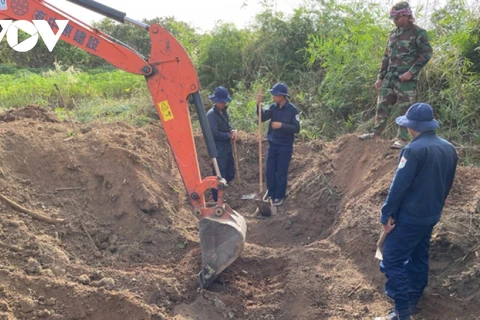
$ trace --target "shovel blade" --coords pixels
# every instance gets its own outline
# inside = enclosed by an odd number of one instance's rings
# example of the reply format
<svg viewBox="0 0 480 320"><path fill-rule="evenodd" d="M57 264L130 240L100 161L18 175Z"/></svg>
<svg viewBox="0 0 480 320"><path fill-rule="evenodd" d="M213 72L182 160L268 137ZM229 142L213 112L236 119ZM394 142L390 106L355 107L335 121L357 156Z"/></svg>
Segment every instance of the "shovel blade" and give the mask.
<svg viewBox="0 0 480 320"><path fill-rule="evenodd" d="M220 217L214 216L205 217L199 221L200 239L202 254L202 270L199 274L200 286L202 289L208 287L216 278L221 272L237 259L243 250L245 245L246 227L245 219L241 215L230 209L232 211Z"/></svg>
<svg viewBox="0 0 480 320"><path fill-rule="evenodd" d="M255 202L256 202L258 210L261 215L265 217L269 217L276 214L276 207L273 206L271 202L266 202L262 200L257 199Z"/></svg>
<svg viewBox="0 0 480 320"><path fill-rule="evenodd" d="M243 195L241 196L241 200L253 200L256 196L256 194L254 193L250 194Z"/></svg>

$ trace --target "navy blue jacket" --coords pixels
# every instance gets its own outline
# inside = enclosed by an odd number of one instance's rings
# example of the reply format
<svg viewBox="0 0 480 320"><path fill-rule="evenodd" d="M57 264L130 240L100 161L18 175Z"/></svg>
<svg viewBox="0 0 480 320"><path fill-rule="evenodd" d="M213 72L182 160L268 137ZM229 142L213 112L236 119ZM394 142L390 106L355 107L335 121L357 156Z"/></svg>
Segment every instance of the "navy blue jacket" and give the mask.
<svg viewBox="0 0 480 320"><path fill-rule="evenodd" d="M434 225L439 221L444 204L452 186L455 174L458 157L455 149L450 143L436 135L433 130L422 133L409 143L402 151L399 158L399 163L386 200L382 208L381 223L385 224L391 215L398 222L419 225Z"/></svg>
<svg viewBox="0 0 480 320"><path fill-rule="evenodd" d="M269 142L272 143L282 145L288 145L293 146L294 138L295 133L299 133L300 129L300 122L298 109L288 101L281 109L278 104L272 103L267 110L262 108L261 119L262 123L271 119L268 129L267 136ZM277 129L272 129L271 122L281 122L282 124L281 128ZM258 108L257 113L258 115Z"/></svg>
<svg viewBox="0 0 480 320"><path fill-rule="evenodd" d="M232 152L231 136L230 131L233 131L229 121L229 117L227 111L227 106L221 111L214 105L207 113L207 119L208 119L213 136L217 151L219 156L225 156Z"/></svg>

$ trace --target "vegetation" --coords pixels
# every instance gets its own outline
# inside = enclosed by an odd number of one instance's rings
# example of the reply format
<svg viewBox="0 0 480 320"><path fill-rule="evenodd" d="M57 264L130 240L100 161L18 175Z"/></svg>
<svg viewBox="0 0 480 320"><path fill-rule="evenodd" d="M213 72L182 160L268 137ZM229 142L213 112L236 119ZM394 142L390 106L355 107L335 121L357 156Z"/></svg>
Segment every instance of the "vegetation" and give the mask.
<svg viewBox="0 0 480 320"><path fill-rule="evenodd" d="M265 91L279 80L289 84L293 101L301 111L302 127L300 139L332 138L347 132L368 130L374 117L377 94L373 86L388 32L393 26L386 13L389 9L369 2L357 1L324 0L296 9L290 17L274 12L268 5L249 28L240 29L229 23L220 23L208 33L200 34L187 24L171 18L145 20L146 24L159 23L174 35L184 46L196 65L204 98L219 84L228 87L234 98L229 110L233 121L238 128L248 131L256 130L255 98L260 87ZM41 45L27 54L14 54L4 40L0 45L0 107L6 108L34 104L56 108L60 115L65 107L70 108L80 121L89 121L96 119L121 119L144 123L156 115L142 77L116 70L102 60L60 41L52 55ZM463 149L466 163L479 163L480 125L480 16L461 0L450 0L445 6L431 10L429 22L422 26L427 28L435 55L422 72L419 84L418 100L428 102L433 106L442 126L440 134L451 140ZM106 19L94 26L123 41L147 57L150 49L148 34L129 25L121 25ZM53 84L58 83L68 105L64 106ZM386 134L392 136L395 130L393 122ZM265 103L271 101L266 94Z"/></svg>

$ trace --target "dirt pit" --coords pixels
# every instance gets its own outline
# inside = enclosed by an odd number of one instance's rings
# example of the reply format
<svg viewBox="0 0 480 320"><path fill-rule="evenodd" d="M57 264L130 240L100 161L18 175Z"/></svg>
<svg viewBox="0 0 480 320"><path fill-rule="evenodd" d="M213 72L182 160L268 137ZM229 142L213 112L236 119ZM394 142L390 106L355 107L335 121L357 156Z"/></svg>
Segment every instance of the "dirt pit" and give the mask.
<svg viewBox="0 0 480 320"><path fill-rule="evenodd" d="M229 204L245 217L248 226L246 247L240 258L224 271L208 290L198 290L197 275L201 266L197 221L193 218L182 183L162 129L157 125L137 128L124 124L76 124L78 135L71 137L72 126L39 108L24 108L0 116L0 137L0 194L26 208L56 219L66 219L66 223L52 224L39 221L0 200L0 319L163 319L188 320L213 319L372 319L387 312L392 307L382 293L384 279L374 258L375 246L380 230L378 216L396 166L398 151L389 150L389 141L370 141L361 143L353 136L346 136L330 143L319 141L296 145L289 176L288 199L276 216L266 219L253 219L254 201L241 200L241 195L258 192L258 152L254 137L243 134L238 146L240 174L227 190ZM432 236L430 283L420 304L421 312L415 319L480 319L480 218L480 169L461 167L443 215ZM198 135L197 142L201 171L205 175L211 171L202 139Z"/></svg>

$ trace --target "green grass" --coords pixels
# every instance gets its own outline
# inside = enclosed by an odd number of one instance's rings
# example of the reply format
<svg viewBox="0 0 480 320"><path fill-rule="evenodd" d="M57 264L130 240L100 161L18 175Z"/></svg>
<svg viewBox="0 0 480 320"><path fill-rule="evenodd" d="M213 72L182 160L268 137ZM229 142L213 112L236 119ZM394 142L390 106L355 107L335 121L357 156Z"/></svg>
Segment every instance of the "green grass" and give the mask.
<svg viewBox="0 0 480 320"><path fill-rule="evenodd" d="M81 72L71 68L63 71L59 66L55 70L45 71L38 73L23 69L17 70L13 73L7 74L0 74L0 83L2 83L2 90L0 90L0 108L20 107L32 104L45 107L51 107L64 106L64 101L68 108L83 101L93 101L96 99L113 100L122 99L129 99L140 94L148 94L148 90L143 77L118 70L107 72L91 73ZM56 84L60 89L61 93L65 100L62 99L59 93L54 86Z"/></svg>
<svg viewBox="0 0 480 320"><path fill-rule="evenodd" d="M0 74L0 81L3 87L0 91L0 109L5 109L23 107L30 105L40 106L54 111L60 119L68 119L67 110L74 119L81 122L90 122L99 120L105 122L122 121L138 125L144 125L148 122L158 120L144 77L132 74L119 70L91 70L85 73L71 68L64 70L58 66L53 70L40 70L16 69L12 72ZM59 87L61 94L56 90L55 85Z"/></svg>

